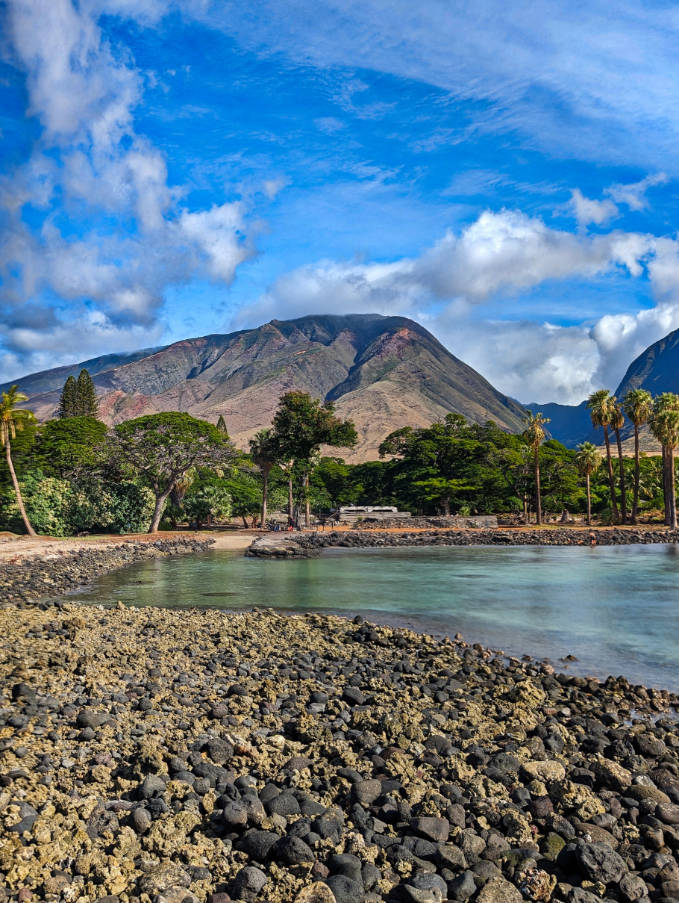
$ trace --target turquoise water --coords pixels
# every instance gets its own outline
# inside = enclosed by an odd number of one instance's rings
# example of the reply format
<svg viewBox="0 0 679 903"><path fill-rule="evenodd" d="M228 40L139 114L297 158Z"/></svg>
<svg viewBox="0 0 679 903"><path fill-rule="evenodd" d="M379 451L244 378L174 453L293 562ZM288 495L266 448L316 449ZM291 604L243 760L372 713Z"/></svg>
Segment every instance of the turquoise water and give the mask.
<svg viewBox="0 0 679 903"><path fill-rule="evenodd" d="M623 546L615 547L490 547L327 550L319 560L267 561L244 558L240 553L218 552L144 562L105 576L92 586L73 595L86 602L108 604L118 600L135 605L160 605L178 608L205 606L234 609L264 606L299 611L323 611L350 615L359 612L371 620L408 626L421 631L452 634L460 631L468 641L482 643L512 654L548 658L559 668L601 676L624 674L630 681L679 691L679 548L672 546ZM570 653L579 660L568 665L558 660Z"/></svg>

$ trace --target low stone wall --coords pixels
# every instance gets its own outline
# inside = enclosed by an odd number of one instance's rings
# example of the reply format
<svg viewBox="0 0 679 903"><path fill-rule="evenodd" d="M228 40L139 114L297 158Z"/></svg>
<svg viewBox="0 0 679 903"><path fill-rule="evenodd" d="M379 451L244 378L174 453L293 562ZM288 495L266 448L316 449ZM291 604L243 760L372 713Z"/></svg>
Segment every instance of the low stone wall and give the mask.
<svg viewBox="0 0 679 903"><path fill-rule="evenodd" d="M615 545L669 543L679 542L679 531L670 531L664 528L653 530L611 529L596 529L590 530L562 528L545 530L507 529L460 531L428 531L395 533L371 531L354 531L308 534L300 536L299 543L312 549L331 547L419 546L520 545L555 545L562 546Z"/></svg>
<svg viewBox="0 0 679 903"><path fill-rule="evenodd" d="M93 543L91 548L75 550L58 556L26 558L19 562L5 565L0 569L0 607L21 606L50 599L89 583L102 574L141 560L206 550L213 543L213 539L203 540L188 538L159 539L154 542L139 542L129 541L102 547Z"/></svg>
<svg viewBox="0 0 679 903"><path fill-rule="evenodd" d="M535 530L501 528L497 529L453 530L429 530L394 532L371 530L339 531L308 533L289 535L283 541L267 537L258 540L246 551L247 556L268 558L315 557L325 548L335 547L356 548L424 546L489 546L512 545L570 546L617 545L679 543L679 531L671 531L665 528L649 529L581 529L563 528Z"/></svg>
<svg viewBox="0 0 679 903"><path fill-rule="evenodd" d="M360 529L380 530L387 529L414 529L433 528L490 529L498 527L498 519L496 515L489 515L467 516L454 515L450 516L426 517L413 517L403 518L399 517L363 518L360 523ZM358 526L355 519L348 523Z"/></svg>

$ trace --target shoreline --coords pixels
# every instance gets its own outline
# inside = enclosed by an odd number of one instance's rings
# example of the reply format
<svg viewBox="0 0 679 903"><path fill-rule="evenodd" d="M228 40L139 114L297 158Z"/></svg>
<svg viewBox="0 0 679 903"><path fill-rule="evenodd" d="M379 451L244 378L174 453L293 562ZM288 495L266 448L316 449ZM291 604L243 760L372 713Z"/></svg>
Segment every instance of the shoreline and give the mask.
<svg viewBox="0 0 679 903"><path fill-rule="evenodd" d="M258 531L240 531L236 533L213 533L209 532L149 534L59 539L40 537L33 539L21 537L0 540L0 607L48 604L50 597L62 596L80 587L87 586L103 574L144 560L216 549L243 551L251 544Z"/></svg>
<svg viewBox="0 0 679 903"><path fill-rule="evenodd" d="M227 898L254 903L373 901L515 903L525 900L589 903L604 896L611 900L672 899L679 888L679 740L670 707L679 704L677 696L628 684L624 678L595 679L562 674L535 660L504 659L486 648L366 622L312 614L91 607L65 602L56 609L26 608L19 622L11 609L0 610L0 628L15 641L0 653L0 831L0 868L10 899L97 900L227 903Z"/></svg>

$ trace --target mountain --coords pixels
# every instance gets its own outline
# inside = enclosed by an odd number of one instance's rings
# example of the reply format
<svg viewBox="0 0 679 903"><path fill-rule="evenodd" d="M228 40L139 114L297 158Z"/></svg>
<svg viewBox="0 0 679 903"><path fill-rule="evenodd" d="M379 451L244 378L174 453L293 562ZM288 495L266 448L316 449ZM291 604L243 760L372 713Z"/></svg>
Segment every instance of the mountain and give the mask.
<svg viewBox="0 0 679 903"><path fill-rule="evenodd" d="M574 448L578 444L587 439L597 443L601 440L591 436L592 428L589 412L586 406L586 400L575 406L556 403L547 403L543 404L531 403L525 407L534 413L539 411L551 420L546 428L551 436L570 448Z"/></svg>
<svg viewBox="0 0 679 903"><path fill-rule="evenodd" d="M631 389L643 388L655 396L664 392L670 392L679 393L679 330L675 330L657 342L651 345L631 363L616 392L617 397L621 398Z"/></svg>
<svg viewBox="0 0 679 903"><path fill-rule="evenodd" d="M41 420L54 416L65 378L85 366L92 374L99 398L101 418L110 424L157 411L182 410L214 422L221 413L234 440L242 448L257 430L270 424L280 396L293 388L335 402L338 414L355 421L360 439L358 448L345 454L346 460L359 461L377 457L377 447L389 432L405 425L424 426L449 412L459 412L475 423L491 419L510 432L522 429L523 407L491 386L481 375L447 351L425 328L409 318L372 315L323 316L284 321L274 320L258 328L224 335L212 335L180 341L166 347L128 355L113 355L69 367L33 374L16 381L30 399L29 405Z"/></svg>
<svg viewBox="0 0 679 903"><path fill-rule="evenodd" d="M643 351L629 366L621 382L613 394L621 400L630 389L644 388L654 396L666 392L679 393L679 330L675 330ZM599 444L603 441L601 431L593 432L585 400L576 407L554 403L525 405L532 412L540 410L551 419L548 429L551 435L569 447L573 447L580 442L588 440ZM647 429L642 429L642 450L657 451L658 445ZM632 425L627 422L621 433L627 440L633 433Z"/></svg>

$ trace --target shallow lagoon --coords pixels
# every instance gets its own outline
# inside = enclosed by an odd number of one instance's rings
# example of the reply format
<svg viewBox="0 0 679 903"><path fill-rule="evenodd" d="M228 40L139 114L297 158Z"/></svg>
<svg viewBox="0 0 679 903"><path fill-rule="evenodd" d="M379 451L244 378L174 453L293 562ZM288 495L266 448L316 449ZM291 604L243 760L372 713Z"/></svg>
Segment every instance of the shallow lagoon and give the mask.
<svg viewBox="0 0 679 903"><path fill-rule="evenodd" d="M105 576L73 596L85 602L109 604L118 600L135 605L161 605L176 608L206 606L233 609L266 606L297 611L322 611L347 615L358 613L381 623L398 624L437 634L461 632L466 639L513 653L551 659L557 668L600 676L624 674L630 681L679 691L679 547L651 545L602 547L459 547L328 550L319 559L282 561L251 560L233 552L216 552L143 562ZM571 653L579 660L568 665L558 660Z"/></svg>

